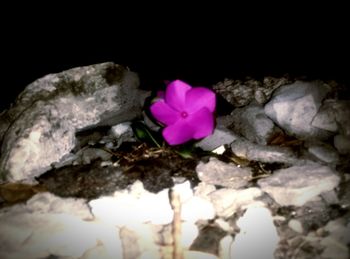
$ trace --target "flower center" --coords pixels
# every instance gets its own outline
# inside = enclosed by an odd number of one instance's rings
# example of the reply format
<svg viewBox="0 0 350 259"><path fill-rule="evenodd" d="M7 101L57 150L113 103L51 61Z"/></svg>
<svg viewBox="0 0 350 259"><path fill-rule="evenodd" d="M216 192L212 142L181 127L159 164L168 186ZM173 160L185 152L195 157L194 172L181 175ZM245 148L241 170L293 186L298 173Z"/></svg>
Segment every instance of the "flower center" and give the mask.
<svg viewBox="0 0 350 259"><path fill-rule="evenodd" d="M188 113L186 111L182 111L181 113L181 117L184 118L188 117Z"/></svg>

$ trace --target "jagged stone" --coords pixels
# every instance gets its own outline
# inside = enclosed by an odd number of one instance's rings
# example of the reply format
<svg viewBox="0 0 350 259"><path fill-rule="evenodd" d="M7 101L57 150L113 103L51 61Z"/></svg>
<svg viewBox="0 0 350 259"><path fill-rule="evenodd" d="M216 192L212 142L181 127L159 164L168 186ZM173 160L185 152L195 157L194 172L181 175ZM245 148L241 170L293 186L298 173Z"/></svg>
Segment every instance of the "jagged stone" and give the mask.
<svg viewBox="0 0 350 259"><path fill-rule="evenodd" d="M75 133L88 128L106 125L114 125L120 122L132 119L141 113L142 96L141 91L137 89L139 82L137 75L121 66L113 63L104 63L95 65L75 68L56 74L50 74L33 82L19 95L13 107L3 114L0 120L2 140L0 168L0 176L9 181L26 180L30 181L35 177L48 170L53 162L57 162L65 155L71 151L75 144Z"/></svg>
<svg viewBox="0 0 350 259"><path fill-rule="evenodd" d="M312 126L312 122L320 107L324 98L331 89L328 85L319 81L308 82L300 81L296 81L295 83L283 86L274 92L272 99L265 105L265 114L269 117L279 126L290 134L299 138L306 139L327 139L330 135L329 131L324 130Z"/></svg>

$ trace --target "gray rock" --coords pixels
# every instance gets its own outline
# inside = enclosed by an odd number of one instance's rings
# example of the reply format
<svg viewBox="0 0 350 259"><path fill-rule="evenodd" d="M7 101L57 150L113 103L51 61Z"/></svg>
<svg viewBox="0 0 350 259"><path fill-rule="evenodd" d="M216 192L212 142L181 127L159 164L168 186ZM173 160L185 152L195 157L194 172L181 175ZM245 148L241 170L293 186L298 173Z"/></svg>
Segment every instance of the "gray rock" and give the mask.
<svg viewBox="0 0 350 259"><path fill-rule="evenodd" d="M266 163L280 163L293 164L303 162L300 160L298 160L296 156L291 149L287 147L273 146L258 145L248 141L238 139L234 141L231 145L231 149L233 153L238 156L245 159L263 162Z"/></svg>
<svg viewBox="0 0 350 259"><path fill-rule="evenodd" d="M337 102L333 107L335 115L335 119L339 127L339 132L344 135L348 137L350 137L350 101L337 101Z"/></svg>
<svg viewBox="0 0 350 259"><path fill-rule="evenodd" d="M339 183L340 179L332 169L326 166L322 166L318 164L309 164L302 166L295 166L275 171L273 175L267 178L259 180L258 184L264 192L268 193L276 202L283 206L288 206L290 205L299 206L303 205L320 194L334 189Z"/></svg>
<svg viewBox="0 0 350 259"><path fill-rule="evenodd" d="M265 77L263 81L260 81L248 78L245 80L235 80L227 79L214 85L213 88L221 95L230 103L236 107L241 107L249 104L250 102L255 101L260 104L263 104L270 99L270 97L274 90L278 88L282 85L286 84L290 82L287 78L281 78Z"/></svg>
<svg viewBox="0 0 350 259"><path fill-rule="evenodd" d="M203 139L195 144L195 146L200 148L206 151L212 151L220 146L224 145L228 145L238 138L239 137L230 130L223 126L218 125L214 130L213 134Z"/></svg>
<svg viewBox="0 0 350 259"><path fill-rule="evenodd" d="M263 107L259 105L251 105L241 108L236 108L231 114L233 118L233 122L230 127L236 133L240 134L249 140L259 144L267 144L270 139L276 134L282 131L278 128L277 128L272 120L266 116Z"/></svg>
<svg viewBox="0 0 350 259"><path fill-rule="evenodd" d="M116 148L117 148L124 142L128 141L132 142L136 140L134 136L133 131L131 126L131 122L123 122L112 127L110 131L110 136L116 139L117 143Z"/></svg>
<svg viewBox="0 0 350 259"><path fill-rule="evenodd" d="M337 163L339 160L339 156L335 149L331 146L323 143L318 143L316 144L312 144L308 145L308 149L309 153L310 153L316 157L320 160L327 163Z"/></svg>
<svg viewBox="0 0 350 259"><path fill-rule="evenodd" d="M133 118L141 113L142 93L137 87L139 83L137 75L120 66L113 63L104 63L90 66L71 69L57 74L51 74L39 79L27 86L23 92L19 95L14 106L5 113L0 119L4 124L0 123L1 127L0 133L3 134L1 151L0 172L1 177L9 181L26 180L30 181L34 177L39 175L49 169L52 163L59 161L62 157L71 151L75 144L75 132L90 128L105 125L113 125Z"/></svg>
<svg viewBox="0 0 350 259"><path fill-rule="evenodd" d="M326 100L319 110L315 116L312 121L312 126L333 132L337 132L338 130L338 126L335 119L335 116L333 107L335 100Z"/></svg>
<svg viewBox="0 0 350 259"><path fill-rule="evenodd" d="M339 132L346 136L350 136L350 101L330 100L326 100L314 118L312 122L312 126L334 132Z"/></svg>
<svg viewBox="0 0 350 259"><path fill-rule="evenodd" d="M334 145L336 149L337 149L339 153L344 155L346 154L350 154L350 137L347 137L343 135L336 135L334 138Z"/></svg>
<svg viewBox="0 0 350 259"><path fill-rule="evenodd" d="M215 158L210 158L209 162L205 164L201 161L196 168L197 175L201 181L207 184L211 184L230 188L237 189L245 186L252 177L252 173L249 169L245 168L241 168L234 165L222 162Z"/></svg>
<svg viewBox="0 0 350 259"><path fill-rule="evenodd" d="M322 101L331 89L328 85L320 82L319 81L309 82L296 81L295 83L283 86L274 92L272 99L265 105L265 113L279 126L290 134L303 139L324 139L330 136L330 132L312 126L312 122L316 114L322 103Z"/></svg>

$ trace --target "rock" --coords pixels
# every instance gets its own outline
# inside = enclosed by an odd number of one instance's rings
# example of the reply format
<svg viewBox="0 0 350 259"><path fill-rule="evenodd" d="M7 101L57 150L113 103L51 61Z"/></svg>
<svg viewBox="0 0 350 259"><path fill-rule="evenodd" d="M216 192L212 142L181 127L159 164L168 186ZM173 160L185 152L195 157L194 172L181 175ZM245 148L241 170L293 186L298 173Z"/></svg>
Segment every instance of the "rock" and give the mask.
<svg viewBox="0 0 350 259"><path fill-rule="evenodd" d="M273 136L282 131L275 126L273 121L265 115L263 107L258 105L254 105L250 105L242 108L237 108L230 114L233 118L233 122L230 127L234 132L240 134L249 140L256 143L266 145Z"/></svg>
<svg viewBox="0 0 350 259"><path fill-rule="evenodd" d="M294 231L301 234L302 232L303 234L304 229L303 231L303 227L300 221L295 219L291 219L288 223L288 226Z"/></svg>
<svg viewBox="0 0 350 259"><path fill-rule="evenodd" d="M217 120L217 125L214 130L213 134L201 140L194 145L206 151L212 151L219 147L223 145L228 145L238 138L238 137L235 133L228 129L223 125L221 125L220 121L222 120Z"/></svg>
<svg viewBox="0 0 350 259"><path fill-rule="evenodd" d="M336 105L333 107L335 115L335 119L339 127L339 132L344 135L348 137L350 137L350 119L349 121L350 115L350 101L348 100L346 101L337 101Z"/></svg>
<svg viewBox="0 0 350 259"><path fill-rule="evenodd" d="M328 85L318 81L308 82L296 81L295 83L283 86L274 92L272 99L265 105L265 114L269 117L279 126L290 134L302 139L324 139L330 136L330 132L312 126L312 122L320 107L324 98L331 89Z"/></svg>
<svg viewBox="0 0 350 259"><path fill-rule="evenodd" d="M314 118L312 122L312 126L334 132L339 132L346 136L350 136L350 123L349 119L350 117L350 101L341 100L337 100L329 99L331 100L326 100Z"/></svg>
<svg viewBox="0 0 350 259"><path fill-rule="evenodd" d="M281 163L292 164L300 162L290 148L286 147L274 146L269 146L254 144L248 141L242 140L235 140L231 145L231 149L234 154L238 156L249 160L258 161L266 163Z"/></svg>
<svg viewBox="0 0 350 259"><path fill-rule="evenodd" d="M98 227L88 222L93 218L84 200L72 199L73 198L65 199L59 198L49 193L39 193L31 198L26 204L22 204L16 205L7 210L0 210L0 229L1 233L0 238L0 258L44 258L50 255L54 255L58 257L71 257L76 258L82 256L85 251L96 245L96 236L99 232Z"/></svg>
<svg viewBox="0 0 350 259"><path fill-rule="evenodd" d="M237 167L236 165L224 163L215 158L210 158L209 162L205 164L201 161L196 168L196 171L199 179L203 182L207 184L211 184L229 188L238 189L247 185L248 181L251 179L252 175L251 169Z"/></svg>
<svg viewBox="0 0 350 259"><path fill-rule="evenodd" d="M135 141L135 139L132 128L131 127L131 122L123 122L112 127L110 131L110 133L117 141L116 149L117 148L124 142L129 141Z"/></svg>
<svg viewBox="0 0 350 259"><path fill-rule="evenodd" d="M320 143L313 143L315 144L310 144L308 145L308 149L309 153L310 153L316 157L320 160L326 163L337 163L339 160L339 156L335 149L331 146L326 144Z"/></svg>
<svg viewBox="0 0 350 259"><path fill-rule="evenodd" d="M350 224L343 219L339 219L328 222L325 229L330 235L321 240L320 244L324 246L325 248L322 253L322 258L335 258L344 259L349 258L350 230Z"/></svg>
<svg viewBox="0 0 350 259"><path fill-rule="evenodd" d="M333 132L337 132L338 130L338 126L336 121L333 107L335 100L325 100L325 101L315 116L312 121L312 126Z"/></svg>
<svg viewBox="0 0 350 259"><path fill-rule="evenodd" d="M336 135L334 138L334 145L336 149L337 149L339 153L343 155L350 154L350 137L347 137L343 135Z"/></svg>
<svg viewBox="0 0 350 259"><path fill-rule="evenodd" d="M216 212L217 216L225 218L229 217L235 214L238 210L242 210L252 205L257 204L262 204L254 199L258 198L264 194L259 188L255 188L250 188L241 190L225 189L220 189L209 194L208 196L213 204Z"/></svg>
<svg viewBox="0 0 350 259"><path fill-rule="evenodd" d="M316 200L307 202L307 203L300 207L296 207L293 215L293 219L299 221L304 231L304 233L308 233L317 229L324 227L327 222L331 220L331 216L337 216L332 209L327 203L320 199L321 200Z"/></svg>
<svg viewBox="0 0 350 259"><path fill-rule="evenodd" d="M206 226L201 229L198 236L193 242L190 248L190 250L200 251L216 255L218 256L219 255L219 251L220 241L226 234L227 233L220 228L216 226Z"/></svg>
<svg viewBox="0 0 350 259"><path fill-rule="evenodd" d="M339 183L340 179L331 168L317 164L308 164L303 166L295 166L275 171L273 175L264 179L259 180L258 184L264 192L268 193L274 200L282 206L287 206L292 205L297 206L301 206L322 193L334 189Z"/></svg>
<svg viewBox="0 0 350 259"><path fill-rule="evenodd" d="M235 236L234 241L231 247L231 254L230 258L241 259L271 258L275 258L274 253L277 247L279 241L279 237L275 226L273 222L273 218L270 211L267 208L260 207L256 208L248 208L244 215L238 219L237 224L241 231Z"/></svg>
<svg viewBox="0 0 350 259"><path fill-rule="evenodd" d="M134 231L133 227L146 222L151 222L154 224L169 224L172 220L173 214L168 197L168 189L156 194L151 193L143 189L142 183L138 181L134 183L131 191L116 191L113 196L109 196L103 197L90 201L89 205L93 214L102 221L108 222L119 227L126 227ZM157 210L151 210L147 209L155 202L157 205ZM109 212L105 213L106 208L108 208ZM123 210L123 214L119 213Z"/></svg>
<svg viewBox="0 0 350 259"><path fill-rule="evenodd" d="M52 163L57 162L65 155L71 151L75 144L75 133L88 128L106 125L113 125L133 118L141 114L142 92L136 88L139 84L137 75L120 66L109 62L90 66L71 69L57 74L51 74L37 80L29 85L25 89L18 97L14 106L3 115L0 120L11 122L2 124L3 140L1 150L0 173L3 178L9 181L31 180L49 169Z"/></svg>
<svg viewBox="0 0 350 259"><path fill-rule="evenodd" d="M263 82L255 80L248 78L245 80L235 80L227 79L214 85L213 89L222 96L230 103L236 107L241 107L247 105L254 100L259 104L263 104L270 99L270 97L273 91L281 86L290 82L287 78L281 78L265 77Z"/></svg>

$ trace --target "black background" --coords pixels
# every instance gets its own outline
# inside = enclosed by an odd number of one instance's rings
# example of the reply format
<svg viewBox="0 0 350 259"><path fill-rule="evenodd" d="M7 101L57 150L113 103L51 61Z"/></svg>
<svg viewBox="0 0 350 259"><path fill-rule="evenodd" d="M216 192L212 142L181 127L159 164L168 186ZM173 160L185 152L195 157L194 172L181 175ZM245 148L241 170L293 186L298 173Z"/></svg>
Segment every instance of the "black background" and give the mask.
<svg viewBox="0 0 350 259"><path fill-rule="evenodd" d="M282 76L287 73L293 76L305 76L311 79L334 79L348 84L349 58L349 46L347 22L349 15L328 10L321 12L311 9L302 13L299 8L288 13L275 11L268 13L261 12L258 17L249 11L244 15L237 18L238 12L219 13L219 18L212 13L184 12L182 8L180 13L171 14L166 11L160 11L161 17L140 17L131 8L125 17L119 17L120 13L104 14L102 18L93 16L76 17L76 10L68 21L66 14L53 15L49 12L40 12L23 16L17 14L18 20L6 18L2 23L1 72L1 84L0 111L7 107L24 87L36 79L50 73L55 73L74 67L110 61L127 66L139 74L142 88L151 89L163 86L163 80L182 79L193 85L209 86L226 78L243 78L248 75L257 78L265 76Z"/></svg>

